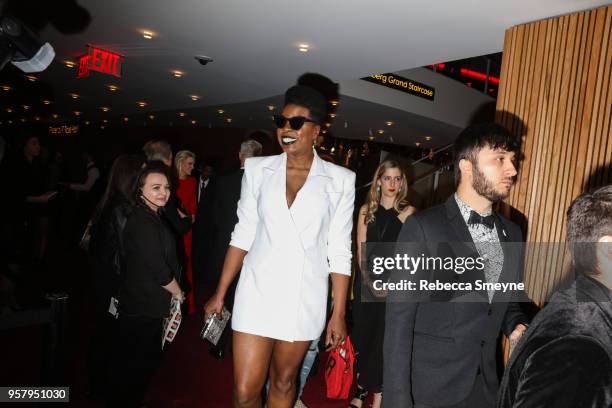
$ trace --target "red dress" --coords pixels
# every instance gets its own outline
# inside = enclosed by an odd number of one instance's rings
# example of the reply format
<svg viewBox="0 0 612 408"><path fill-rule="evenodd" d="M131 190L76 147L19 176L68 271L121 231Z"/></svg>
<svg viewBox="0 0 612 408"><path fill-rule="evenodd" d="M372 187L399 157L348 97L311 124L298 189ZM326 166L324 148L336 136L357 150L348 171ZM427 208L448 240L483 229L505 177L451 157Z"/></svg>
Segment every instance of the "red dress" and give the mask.
<svg viewBox="0 0 612 408"><path fill-rule="evenodd" d="M197 209L196 192L196 179L193 177L188 177L184 179L179 179L179 184L176 193L184 208L192 215L196 214ZM186 265L185 264L186 279L191 288L191 289L187 295L187 312L190 314L196 311L194 296L193 274L191 253L192 247L192 230L190 229L183 237L184 242Z"/></svg>

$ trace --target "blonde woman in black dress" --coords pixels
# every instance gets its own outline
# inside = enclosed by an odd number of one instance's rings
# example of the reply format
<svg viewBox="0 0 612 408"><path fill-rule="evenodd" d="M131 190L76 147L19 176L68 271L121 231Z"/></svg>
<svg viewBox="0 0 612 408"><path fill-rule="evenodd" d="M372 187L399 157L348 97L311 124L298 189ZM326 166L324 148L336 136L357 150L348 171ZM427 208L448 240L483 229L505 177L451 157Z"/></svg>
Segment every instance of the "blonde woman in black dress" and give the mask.
<svg viewBox="0 0 612 408"><path fill-rule="evenodd" d="M352 337L357 353L358 386L356 394L350 404L350 408L361 408L365 403L368 393L373 393L373 408L380 408L382 399L383 383L382 385L383 344L385 317L384 293L376 292L371 285L374 279L384 279L384 275L374 276L366 272L371 268L362 268L374 256L392 256L384 251L390 252L390 243L395 243L403 223L408 216L415 212L415 208L409 205L406 198L408 189L406 175L399 163L393 160L385 160L379 166L374 175L368 196L359 213L357 228L358 259L360 267L355 284L355 300L353 305L354 325Z"/></svg>

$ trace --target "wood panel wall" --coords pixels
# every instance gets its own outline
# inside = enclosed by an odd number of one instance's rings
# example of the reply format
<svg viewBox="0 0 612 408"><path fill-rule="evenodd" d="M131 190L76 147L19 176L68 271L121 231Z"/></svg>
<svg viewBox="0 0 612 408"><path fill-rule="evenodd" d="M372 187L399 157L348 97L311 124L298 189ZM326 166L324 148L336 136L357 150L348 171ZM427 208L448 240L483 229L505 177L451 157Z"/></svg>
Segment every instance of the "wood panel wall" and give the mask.
<svg viewBox="0 0 612 408"><path fill-rule="evenodd" d="M612 130L611 125L612 91L611 71L612 63L612 5L513 27L506 31L503 54L501 80L497 104L496 121L521 137L523 158L517 182L507 202L514 210L505 209L508 215L523 226L528 242L549 243L562 243L566 236L566 211L572 200L585 190L612 183ZM542 304L565 277L568 270L568 259L562 248L543 243L539 248L532 248L528 254L525 280L528 293L537 304Z"/></svg>

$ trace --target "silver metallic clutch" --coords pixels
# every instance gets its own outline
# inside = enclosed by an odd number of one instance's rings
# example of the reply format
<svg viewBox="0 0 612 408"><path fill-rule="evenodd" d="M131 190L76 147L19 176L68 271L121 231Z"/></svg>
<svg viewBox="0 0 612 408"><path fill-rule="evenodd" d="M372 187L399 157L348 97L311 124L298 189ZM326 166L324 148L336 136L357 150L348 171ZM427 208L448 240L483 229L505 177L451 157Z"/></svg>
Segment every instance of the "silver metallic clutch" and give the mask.
<svg viewBox="0 0 612 408"><path fill-rule="evenodd" d="M202 329L199 336L203 339L210 341L213 345L217 345L218 342L226 326L229 321L231 314L225 307L223 307L220 319L217 314L213 314L207 318Z"/></svg>

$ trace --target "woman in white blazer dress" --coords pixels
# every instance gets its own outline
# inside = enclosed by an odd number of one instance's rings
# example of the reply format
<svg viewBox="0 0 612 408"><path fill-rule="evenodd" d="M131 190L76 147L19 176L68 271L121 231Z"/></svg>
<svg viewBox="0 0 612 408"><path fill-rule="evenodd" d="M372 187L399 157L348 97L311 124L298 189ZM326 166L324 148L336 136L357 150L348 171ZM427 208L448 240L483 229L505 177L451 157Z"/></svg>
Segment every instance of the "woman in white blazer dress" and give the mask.
<svg viewBox="0 0 612 408"><path fill-rule="evenodd" d="M221 278L215 294L205 305L206 315L220 312L227 289L240 270L240 275L232 316L234 369L234 407L261 407L261 391L269 373L271 384L267 403L269 408L294 407L296 374L311 341L319 337L325 325L328 282L331 277L335 305L326 333L326 343L333 349L346 337L345 307L351 269L351 239L355 176L353 172L320 159L313 148L326 114L326 100L319 93L308 87L296 86L287 91L282 115L276 116L277 137L284 153L277 156L250 158L246 160L238 211L239 220L234 230L224 264Z"/></svg>

